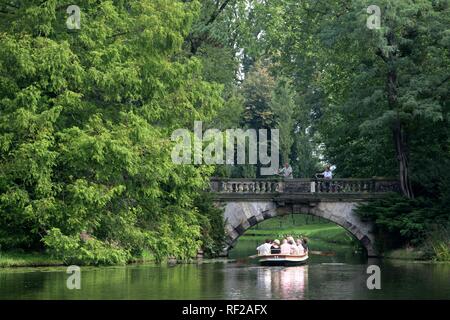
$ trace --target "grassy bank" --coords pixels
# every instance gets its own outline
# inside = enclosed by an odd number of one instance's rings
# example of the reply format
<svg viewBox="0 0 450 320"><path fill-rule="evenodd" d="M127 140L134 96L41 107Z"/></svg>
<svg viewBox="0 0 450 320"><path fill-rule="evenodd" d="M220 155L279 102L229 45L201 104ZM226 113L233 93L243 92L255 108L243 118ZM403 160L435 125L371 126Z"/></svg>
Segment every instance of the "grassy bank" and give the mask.
<svg viewBox="0 0 450 320"><path fill-rule="evenodd" d="M409 260L427 260L424 255L424 252L420 250L407 248L403 248L405 249L398 249L389 251L384 254L385 259L386 258L392 259Z"/></svg>
<svg viewBox="0 0 450 320"><path fill-rule="evenodd" d="M239 240L254 239L263 240L266 238L279 239L286 235L300 236L300 235L308 237L310 240L336 244L353 246L358 243L351 234L341 227L335 224L331 223L319 218L302 215L289 215L287 216L274 218L263 222L260 224L248 230Z"/></svg>
<svg viewBox="0 0 450 320"><path fill-rule="evenodd" d="M447 243L440 243L433 246L425 245L420 248L403 248L389 251L384 254L384 258L407 260L425 260L430 261L450 263L450 245Z"/></svg>
<svg viewBox="0 0 450 320"><path fill-rule="evenodd" d="M37 252L0 252L0 267L4 268L9 267L28 267L51 266L58 266L63 265L63 261L52 258L51 256L45 253Z"/></svg>
<svg viewBox="0 0 450 320"><path fill-rule="evenodd" d="M286 235L294 235L292 236L300 235L305 236L313 240L323 240L321 241L337 244L348 245L352 245L355 241L351 235L342 228L336 225L328 224L316 224L312 225L309 225L293 227L277 230L266 230L262 229L258 230L250 230L242 237L244 239L249 237L262 239L267 238L275 239L276 238L281 238Z"/></svg>
<svg viewBox="0 0 450 320"><path fill-rule="evenodd" d="M28 267L55 266L61 266L66 265L63 260L56 259L47 253L43 252L36 252L0 251L0 268ZM128 263L143 263L154 262L155 260L153 256L150 252L145 252L141 257L136 257L131 259Z"/></svg>

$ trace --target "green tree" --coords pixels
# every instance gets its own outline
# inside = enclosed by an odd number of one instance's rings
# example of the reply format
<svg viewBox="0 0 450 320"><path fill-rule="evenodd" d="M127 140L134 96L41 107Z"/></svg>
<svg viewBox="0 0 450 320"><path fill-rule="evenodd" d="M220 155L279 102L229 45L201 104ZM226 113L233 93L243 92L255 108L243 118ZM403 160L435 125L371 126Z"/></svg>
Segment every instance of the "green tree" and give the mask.
<svg viewBox="0 0 450 320"><path fill-rule="evenodd" d="M184 259L193 256L202 244L202 214L196 207L194 201L204 187L213 168L175 165L171 160L170 134L174 129L192 126L193 120L211 120L222 103L221 86L203 81L201 64L198 59L185 57L182 46L200 9L199 3L165 0L115 2L78 1L81 12L81 30L67 30L66 2L60 1L31 2L11 1L0 7L0 192L0 243L2 247L40 248L48 235L46 244L63 247L73 242L88 251L98 248L93 254L102 252L103 247L138 255L145 249L149 249L159 261L170 254ZM86 244L79 234L89 234ZM100 241L101 245L94 245L89 241ZM60 235L61 241L54 240Z"/></svg>
<svg viewBox="0 0 450 320"><path fill-rule="evenodd" d="M294 116L296 105L295 106L294 94L289 82L285 79L278 79L276 86L274 89L270 104L271 109L273 113L277 118L277 123L276 128L280 130L280 153L282 162L290 162L291 149L294 142L295 128L295 121Z"/></svg>

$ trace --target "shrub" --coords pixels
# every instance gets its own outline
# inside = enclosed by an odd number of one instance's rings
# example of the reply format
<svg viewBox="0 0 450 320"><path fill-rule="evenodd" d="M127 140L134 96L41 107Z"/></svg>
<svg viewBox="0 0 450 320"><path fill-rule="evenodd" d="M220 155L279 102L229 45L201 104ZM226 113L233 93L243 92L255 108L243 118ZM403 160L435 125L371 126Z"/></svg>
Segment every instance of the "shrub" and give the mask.
<svg viewBox="0 0 450 320"><path fill-rule="evenodd" d="M45 245L54 258L63 260L64 263L69 264L98 265L103 265L124 264L131 258L130 253L126 250L98 240L93 238L84 241L79 238L79 236L67 236L61 233L60 229L54 228L42 239Z"/></svg>
<svg viewBox="0 0 450 320"><path fill-rule="evenodd" d="M426 247L424 251L428 250L430 258L434 258L437 252L441 255L445 248L440 245L442 243L448 243L449 239L448 232L444 232L445 228L449 223L450 217L446 209L439 204L429 199L422 198L412 199L407 199L397 194L393 194L381 199L377 199L365 204L361 205L356 209L356 213L364 220L373 221L375 225L375 231L377 235L377 245L381 251L391 250L411 245L415 247Z"/></svg>
<svg viewBox="0 0 450 320"><path fill-rule="evenodd" d="M450 229L447 227L440 227L438 228L436 227L432 230L430 230L429 235L423 246L426 258L435 260L436 261L450 261Z"/></svg>

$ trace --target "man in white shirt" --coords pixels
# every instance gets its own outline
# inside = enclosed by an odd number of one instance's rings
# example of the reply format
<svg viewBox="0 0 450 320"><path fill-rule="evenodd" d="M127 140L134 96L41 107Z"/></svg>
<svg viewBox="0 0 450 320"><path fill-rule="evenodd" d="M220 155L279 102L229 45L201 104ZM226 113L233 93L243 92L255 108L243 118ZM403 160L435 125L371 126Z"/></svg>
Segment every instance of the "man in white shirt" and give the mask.
<svg viewBox="0 0 450 320"><path fill-rule="evenodd" d="M325 169L325 171L323 173L324 179L327 180L332 180L332 171L331 171L329 166L328 165ZM326 192L330 192L330 187L331 185L330 181L326 181L325 184L325 186Z"/></svg>
<svg viewBox="0 0 450 320"><path fill-rule="evenodd" d="M266 239L264 244L261 245L256 248L257 252L258 250L258 255L262 256L263 255L270 255L271 253L271 241L270 239Z"/></svg>
<svg viewBox="0 0 450 320"><path fill-rule="evenodd" d="M286 179L293 179L293 170L291 166L286 162L284 167L283 168L279 170L279 174L285 178Z"/></svg>
<svg viewBox="0 0 450 320"><path fill-rule="evenodd" d="M331 171L329 166L328 165L323 173L324 177L324 179L328 179L331 180L332 178L332 171Z"/></svg>

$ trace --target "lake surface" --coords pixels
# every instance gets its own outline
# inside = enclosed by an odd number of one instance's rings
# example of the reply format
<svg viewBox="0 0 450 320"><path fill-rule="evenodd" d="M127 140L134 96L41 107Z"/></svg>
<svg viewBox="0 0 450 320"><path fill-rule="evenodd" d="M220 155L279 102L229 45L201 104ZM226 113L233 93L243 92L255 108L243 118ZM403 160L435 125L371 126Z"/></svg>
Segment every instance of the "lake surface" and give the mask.
<svg viewBox="0 0 450 320"><path fill-rule="evenodd" d="M352 248L336 247L336 256L325 256L311 255L308 265L296 267L261 267L252 260L244 258L254 253L255 241L240 241L230 256L235 262L223 262L169 266L147 265L133 265L122 267L81 267L81 290L67 290L66 283L68 276L65 267L0 269L0 299L233 299L450 299L450 264L440 264L420 263L407 261L366 259L360 254L354 253ZM366 272L368 265L379 264L381 271L381 290L368 290L366 283L369 276Z"/></svg>

